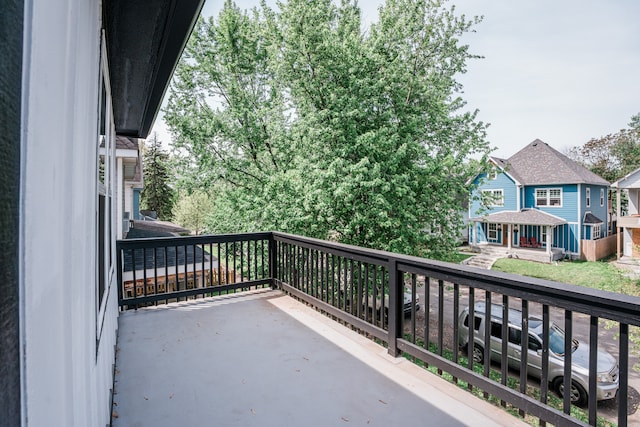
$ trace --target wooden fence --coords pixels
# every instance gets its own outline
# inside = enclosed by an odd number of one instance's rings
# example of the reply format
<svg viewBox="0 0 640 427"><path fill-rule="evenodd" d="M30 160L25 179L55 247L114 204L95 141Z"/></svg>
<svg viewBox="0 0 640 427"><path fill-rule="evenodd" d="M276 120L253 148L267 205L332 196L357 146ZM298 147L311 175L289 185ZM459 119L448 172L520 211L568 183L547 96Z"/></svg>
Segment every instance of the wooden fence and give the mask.
<svg viewBox="0 0 640 427"><path fill-rule="evenodd" d="M596 240L581 240L581 248L580 259L590 261L596 261L604 258L616 252L616 235L614 234L604 238Z"/></svg>

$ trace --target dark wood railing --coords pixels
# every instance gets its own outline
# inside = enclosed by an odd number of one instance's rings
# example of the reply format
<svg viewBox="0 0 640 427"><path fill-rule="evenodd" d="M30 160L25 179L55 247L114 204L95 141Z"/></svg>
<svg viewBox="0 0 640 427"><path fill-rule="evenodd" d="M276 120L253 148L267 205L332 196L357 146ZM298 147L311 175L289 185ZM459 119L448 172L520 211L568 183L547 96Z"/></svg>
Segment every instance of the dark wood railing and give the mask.
<svg viewBox="0 0 640 427"><path fill-rule="evenodd" d="M571 415L570 393L566 393L559 410L549 405L550 386L562 384L565 390L570 390L572 339L578 336L590 344L588 382L585 386L589 424L595 425L598 414L597 350L600 336L612 333L606 328L614 327L618 334L615 349L607 348L618 360L620 372L612 372L618 384L617 399L617 424L627 426L629 365L629 328L640 326L640 298L564 284L485 270L281 233L273 232L235 235L190 237L166 239L142 239L118 242L119 301L122 309L268 286L277 287L386 346L393 356L405 355L426 366L434 367L440 375L449 374L454 380L518 410L522 415L527 414L556 425L585 425ZM543 325L541 353L543 364L539 382L527 376L528 340L521 340L519 374L509 371L507 360L507 328L502 328L502 351L499 360L491 362L490 349L485 346L481 364L474 361L472 344L461 352L459 344L461 336L470 334L469 342L479 335L485 343L491 341L490 321L480 330L460 324L459 315L467 307L473 319L475 303L483 301L488 313L492 306L500 306L507 319L510 308L518 308L522 336L527 336L530 315L538 315ZM557 383L549 375L549 329L553 322L564 328L566 354L563 380Z"/></svg>

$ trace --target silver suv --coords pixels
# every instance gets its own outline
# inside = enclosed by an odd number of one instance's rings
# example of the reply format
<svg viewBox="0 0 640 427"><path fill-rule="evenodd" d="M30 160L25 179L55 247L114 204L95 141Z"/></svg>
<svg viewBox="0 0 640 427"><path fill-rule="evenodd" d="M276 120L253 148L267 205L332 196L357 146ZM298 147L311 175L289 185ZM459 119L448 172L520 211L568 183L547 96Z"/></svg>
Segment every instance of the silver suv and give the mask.
<svg viewBox="0 0 640 427"><path fill-rule="evenodd" d="M572 369L571 402L578 406L585 406L588 400L589 358L589 346L574 339L572 343ZM549 356L548 377L553 389L562 397L564 390L563 378L564 372L564 356L565 332L550 321L549 334ZM597 401L615 398L618 388L618 365L616 359L609 353L598 350L597 355ZM527 361L529 374L537 378L541 378L542 360L542 340L543 328L542 319L530 315L528 322L529 328ZM509 308L507 358L509 368L519 369L520 365L522 326L522 312ZM473 360L478 363L484 363L485 302L479 302L474 305L474 329ZM503 306L492 303L490 332L491 336L490 360L501 361L502 342ZM469 338L469 308L467 307L459 315L459 346L468 350Z"/></svg>

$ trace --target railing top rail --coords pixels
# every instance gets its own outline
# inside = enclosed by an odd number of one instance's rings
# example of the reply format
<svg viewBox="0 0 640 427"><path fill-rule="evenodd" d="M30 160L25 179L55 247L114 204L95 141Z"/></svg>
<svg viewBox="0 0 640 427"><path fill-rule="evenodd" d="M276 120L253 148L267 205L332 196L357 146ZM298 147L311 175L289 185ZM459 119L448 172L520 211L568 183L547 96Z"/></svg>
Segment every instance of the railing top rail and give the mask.
<svg viewBox="0 0 640 427"><path fill-rule="evenodd" d="M248 241L272 240L272 232L258 232L256 233L241 233L235 234L213 235L184 236L168 237L158 237L118 240L116 243L118 249L147 248L170 246L198 245L202 244L231 242Z"/></svg>
<svg viewBox="0 0 640 427"><path fill-rule="evenodd" d="M640 326L640 297L627 295L570 284L500 272L483 270L469 266L449 263L408 256L401 256L397 267L403 271L424 274L453 283L485 289L518 297L531 301L576 311L595 316L618 321L632 325Z"/></svg>
<svg viewBox="0 0 640 427"><path fill-rule="evenodd" d="M522 298L534 302L550 305L632 325L640 326L640 297L631 296L612 292L546 280L493 271L480 270L474 267L382 251L277 232L272 232L275 240L327 251L338 255L382 265L388 265L391 260L396 260L400 271L419 274L453 283L475 287Z"/></svg>
<svg viewBox="0 0 640 427"><path fill-rule="evenodd" d="M274 240L282 242L297 244L304 247L325 250L329 252L348 257L364 260L373 264L387 265L390 259L398 257L398 254L384 251L370 249L352 245L295 235L279 232L273 232Z"/></svg>

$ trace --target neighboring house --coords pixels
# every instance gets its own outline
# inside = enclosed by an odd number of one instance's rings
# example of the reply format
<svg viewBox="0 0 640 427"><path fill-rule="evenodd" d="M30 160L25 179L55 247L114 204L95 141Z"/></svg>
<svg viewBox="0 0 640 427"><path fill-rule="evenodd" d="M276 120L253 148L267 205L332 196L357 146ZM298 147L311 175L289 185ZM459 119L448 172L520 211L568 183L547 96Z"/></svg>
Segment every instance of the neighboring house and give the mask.
<svg viewBox="0 0 640 427"><path fill-rule="evenodd" d="M616 190L617 204L617 211L616 215L617 223L617 227L623 231L618 233L617 246L617 258L626 257L634 259L640 259L640 169L637 169L612 184L611 187ZM622 212L621 207L622 203L622 192L625 192L627 196L627 212Z"/></svg>
<svg viewBox="0 0 640 427"><path fill-rule="evenodd" d="M110 424L118 313L115 240L126 204L117 172L118 136L146 138L154 122L172 74L205 0L147 0L138 3L127 0L8 0L2 3L0 38L0 152L1 165L0 240L0 312L3 326L0 330L0 425L106 426ZM122 158L122 186L129 163Z"/></svg>
<svg viewBox="0 0 640 427"><path fill-rule="evenodd" d="M136 220L141 219L139 212L140 210L140 198L143 187L142 160L142 156L139 149L139 139L121 136L116 136L116 165L118 172L119 188L122 188L123 199L119 201L118 217L122 219L122 234L119 234L117 238L121 238L128 229L130 220Z"/></svg>
<svg viewBox="0 0 640 427"><path fill-rule="evenodd" d="M490 172L478 175L473 181L474 187L472 191L469 214L472 225L470 232L470 244L475 245L487 244L504 246L508 248L536 248L545 249L551 261L567 255L575 259L581 255L581 240L597 240L608 235L608 182L541 141L537 139L508 159L490 158L492 168Z"/></svg>
<svg viewBox="0 0 640 427"><path fill-rule="evenodd" d="M124 298L130 298L137 296L160 294L180 290L227 284L236 272L220 267L216 257L204 251L201 247L196 245L184 246L175 245L153 250L123 250L123 276ZM176 237L190 231L174 224L161 221L135 221L133 226L126 235L126 239Z"/></svg>

